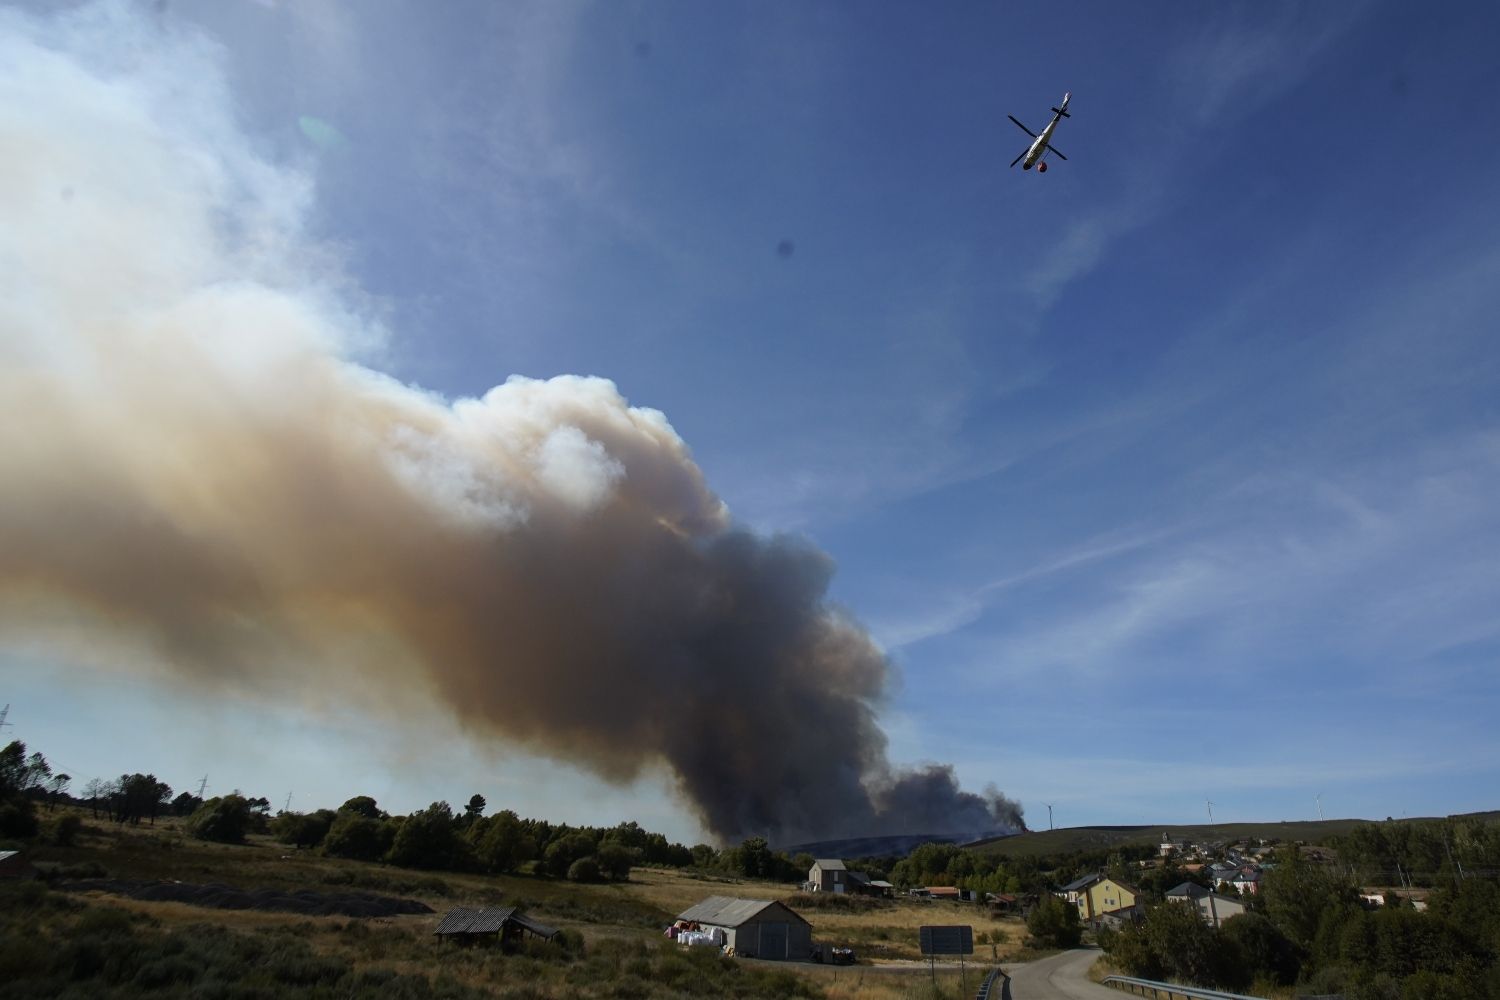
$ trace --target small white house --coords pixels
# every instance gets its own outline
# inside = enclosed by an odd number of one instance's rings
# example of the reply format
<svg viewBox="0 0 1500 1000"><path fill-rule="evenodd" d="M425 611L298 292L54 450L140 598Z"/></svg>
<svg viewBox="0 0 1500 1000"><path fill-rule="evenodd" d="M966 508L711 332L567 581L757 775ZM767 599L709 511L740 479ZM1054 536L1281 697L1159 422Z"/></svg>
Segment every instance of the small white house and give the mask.
<svg viewBox="0 0 1500 1000"><path fill-rule="evenodd" d="M814 861L809 871L808 883L811 891L822 892L845 893L849 891L849 873L841 859L819 859Z"/></svg>

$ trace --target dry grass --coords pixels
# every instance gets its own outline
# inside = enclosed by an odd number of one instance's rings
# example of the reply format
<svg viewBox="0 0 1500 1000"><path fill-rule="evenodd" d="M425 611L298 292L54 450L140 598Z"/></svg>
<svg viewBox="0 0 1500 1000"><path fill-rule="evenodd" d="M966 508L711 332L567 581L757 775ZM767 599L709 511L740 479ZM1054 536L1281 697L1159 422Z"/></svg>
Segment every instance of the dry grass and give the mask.
<svg viewBox="0 0 1500 1000"><path fill-rule="evenodd" d="M84 814L86 827L76 847L38 847L35 859L65 865L99 864L114 878L220 882L245 888L311 889L334 892L353 889L422 900L435 914L364 920L248 910L213 910L185 904L88 894L94 901L147 916L165 931L209 923L244 934L293 933L317 952L347 960L357 968L376 967L414 974L442 973L468 985L488 989L525 982L528 975L547 982L562 974L554 968L544 971L533 958L441 949L430 936L442 914L455 905L520 905L545 922L578 933L589 950L611 951L612 942L636 942L657 949L662 928L673 916L711 895L783 900L797 893L795 885L701 875L669 869L640 868L626 884L583 885L531 877L421 872L326 857L253 835L245 845L209 844L183 836L178 819L159 820L156 826L120 827ZM938 974L936 990L919 958L918 928L925 924L970 924L975 928L976 952L966 983L971 992L990 964L1018 956L1025 928L1014 918L996 920L972 904L898 899L864 910L808 908L799 912L812 924L814 941L853 946L862 961L888 962L897 968L764 963L807 980L834 998L872 997L876 1000L926 1000L959 995L957 967Z"/></svg>

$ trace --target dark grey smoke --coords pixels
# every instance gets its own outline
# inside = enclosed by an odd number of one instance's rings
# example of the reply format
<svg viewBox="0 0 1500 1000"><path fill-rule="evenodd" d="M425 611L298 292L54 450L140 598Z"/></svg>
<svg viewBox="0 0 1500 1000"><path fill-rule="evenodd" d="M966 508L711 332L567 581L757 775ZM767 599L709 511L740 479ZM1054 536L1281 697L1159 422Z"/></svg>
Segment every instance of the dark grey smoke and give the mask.
<svg viewBox="0 0 1500 1000"><path fill-rule="evenodd" d="M594 378L512 379L480 398L451 402L396 383L348 359L348 346L377 338L338 307L337 281L314 281L321 258L299 243L301 179L257 158L233 127L211 48L154 37L122 43L137 28L126 8L109 8L33 42L31 21L10 13L0 39L0 142L9 151L0 202L8 286L26 293L0 297L0 618L11 634L106 649L118 667L286 700L384 692L391 705L434 696L476 734L518 743L620 782L665 765L708 828L725 839L760 833L782 840L888 832L975 832L1018 823L1020 810L999 796L961 793L950 769L893 770L875 713L889 685L890 665L862 628L827 602L831 560L797 538L758 536L733 523L662 413L630 406L609 382ZM154 45L140 80L90 61ZM53 196L59 178L88 178L87 211Z"/></svg>

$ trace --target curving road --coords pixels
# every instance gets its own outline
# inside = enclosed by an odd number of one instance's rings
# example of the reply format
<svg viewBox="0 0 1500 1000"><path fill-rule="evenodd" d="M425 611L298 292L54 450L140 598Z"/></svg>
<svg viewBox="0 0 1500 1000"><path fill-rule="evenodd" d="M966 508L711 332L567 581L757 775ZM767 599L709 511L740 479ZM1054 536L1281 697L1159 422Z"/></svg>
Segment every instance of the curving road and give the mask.
<svg viewBox="0 0 1500 1000"><path fill-rule="evenodd" d="M1008 991L1003 995L1009 1000L1120 1000L1125 994L1090 981L1087 977L1087 970L1102 953L1096 948L1081 948L1072 950L1038 961L1008 967L1006 971L1010 977Z"/></svg>

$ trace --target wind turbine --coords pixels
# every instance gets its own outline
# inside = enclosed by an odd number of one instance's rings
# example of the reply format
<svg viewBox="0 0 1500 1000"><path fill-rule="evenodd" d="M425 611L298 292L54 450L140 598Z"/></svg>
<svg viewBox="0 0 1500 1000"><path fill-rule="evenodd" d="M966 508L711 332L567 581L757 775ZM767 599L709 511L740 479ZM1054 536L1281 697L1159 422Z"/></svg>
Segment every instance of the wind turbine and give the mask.
<svg viewBox="0 0 1500 1000"><path fill-rule="evenodd" d="M1317 794L1316 798L1320 819L1321 822L1325 819L1323 810L1321 804L1321 792Z"/></svg>
<svg viewBox="0 0 1500 1000"><path fill-rule="evenodd" d="M1210 801L1206 799L1208 817L1210 825L1214 823L1212 809L1214 804Z"/></svg>
<svg viewBox="0 0 1500 1000"><path fill-rule="evenodd" d="M1049 803L1043 803L1048 808L1049 814L1049 831L1053 829L1053 804Z"/></svg>

